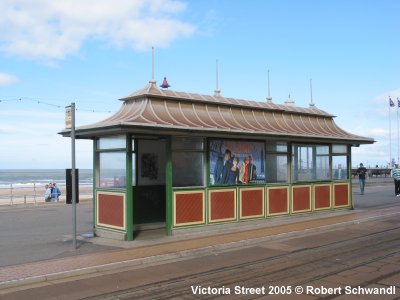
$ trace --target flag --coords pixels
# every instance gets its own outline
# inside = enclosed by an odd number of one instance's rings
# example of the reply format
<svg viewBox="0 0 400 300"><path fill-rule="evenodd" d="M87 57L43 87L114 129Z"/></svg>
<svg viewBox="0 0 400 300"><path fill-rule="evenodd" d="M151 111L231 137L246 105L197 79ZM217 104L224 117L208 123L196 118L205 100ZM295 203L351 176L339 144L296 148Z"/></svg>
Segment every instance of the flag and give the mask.
<svg viewBox="0 0 400 300"><path fill-rule="evenodd" d="M390 107L394 107L395 105L391 98L389 96L389 103Z"/></svg>

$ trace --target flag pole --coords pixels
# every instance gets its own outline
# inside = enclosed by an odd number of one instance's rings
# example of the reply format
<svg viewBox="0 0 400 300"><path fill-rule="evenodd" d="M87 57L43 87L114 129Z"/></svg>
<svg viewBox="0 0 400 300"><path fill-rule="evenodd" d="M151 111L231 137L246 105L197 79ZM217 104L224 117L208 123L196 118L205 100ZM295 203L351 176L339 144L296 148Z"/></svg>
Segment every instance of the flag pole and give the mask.
<svg viewBox="0 0 400 300"><path fill-rule="evenodd" d="M400 102L398 96L397 99L397 145L398 149L397 150L398 154L397 161L398 165L400 162L400 149L399 132L399 108Z"/></svg>
<svg viewBox="0 0 400 300"><path fill-rule="evenodd" d="M389 95L389 105L388 109L389 117L389 157L389 167L392 168L392 160L391 143L391 117L390 110L394 105L393 101L392 100Z"/></svg>

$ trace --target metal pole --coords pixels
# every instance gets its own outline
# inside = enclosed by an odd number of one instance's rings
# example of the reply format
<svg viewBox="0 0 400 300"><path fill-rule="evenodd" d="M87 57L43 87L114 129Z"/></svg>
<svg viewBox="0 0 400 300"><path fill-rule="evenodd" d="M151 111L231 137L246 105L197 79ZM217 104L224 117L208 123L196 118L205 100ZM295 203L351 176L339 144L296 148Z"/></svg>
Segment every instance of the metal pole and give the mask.
<svg viewBox="0 0 400 300"><path fill-rule="evenodd" d="M13 205L13 184L11 184L10 187L11 192L10 197L10 205Z"/></svg>
<svg viewBox="0 0 400 300"><path fill-rule="evenodd" d="M397 153L398 155L397 160L397 164L399 164L400 162L400 148L399 131L399 103L400 105L399 100L399 99L397 96L397 101L396 105L397 109Z"/></svg>
<svg viewBox="0 0 400 300"><path fill-rule="evenodd" d="M36 199L36 183L34 183L34 204L36 205L37 204Z"/></svg>
<svg viewBox="0 0 400 300"><path fill-rule="evenodd" d="M389 96L389 101L390 101L388 110L389 116L389 157L390 155L389 160L389 168L392 168L392 154L391 149L392 151L391 147L392 149L391 142L391 116L390 112L391 104L391 99Z"/></svg>
<svg viewBox="0 0 400 300"><path fill-rule="evenodd" d="M71 103L71 147L72 167L71 171L72 183L72 213L73 233L73 248L77 250L76 231L76 186L75 159L75 103Z"/></svg>

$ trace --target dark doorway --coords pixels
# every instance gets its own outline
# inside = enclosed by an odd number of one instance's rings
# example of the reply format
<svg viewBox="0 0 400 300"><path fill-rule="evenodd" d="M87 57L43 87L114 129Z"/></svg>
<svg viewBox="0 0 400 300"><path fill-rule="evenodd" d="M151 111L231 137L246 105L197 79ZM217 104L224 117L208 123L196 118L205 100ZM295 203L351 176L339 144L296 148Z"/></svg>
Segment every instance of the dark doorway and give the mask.
<svg viewBox="0 0 400 300"><path fill-rule="evenodd" d="M133 219L136 226L140 225L140 228L144 228L144 225L152 225L158 227L165 226L166 210L165 168L166 162L166 143L164 139L150 140L140 139L142 140L138 140L137 155L137 159L136 186L133 187Z"/></svg>

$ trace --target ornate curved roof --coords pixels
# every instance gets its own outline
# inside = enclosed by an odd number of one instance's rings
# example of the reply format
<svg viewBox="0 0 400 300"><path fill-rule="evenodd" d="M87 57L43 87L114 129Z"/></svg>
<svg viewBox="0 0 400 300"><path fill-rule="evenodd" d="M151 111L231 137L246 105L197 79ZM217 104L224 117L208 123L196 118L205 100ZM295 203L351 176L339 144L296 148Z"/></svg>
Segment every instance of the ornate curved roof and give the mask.
<svg viewBox="0 0 400 300"><path fill-rule="evenodd" d="M127 131L147 130L172 131L202 131L229 134L261 135L272 136L312 138L335 140L360 144L373 143L375 140L349 133L338 127L333 120L333 116L313 106L309 108L303 108L286 105L279 105L272 103L251 101L225 97L204 95L166 90L162 90L156 87L155 83L151 81L147 86L122 99L123 105L114 115L101 122L86 126L78 127L76 131L77 137L92 137L109 133L112 128Z"/></svg>

